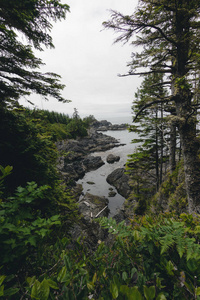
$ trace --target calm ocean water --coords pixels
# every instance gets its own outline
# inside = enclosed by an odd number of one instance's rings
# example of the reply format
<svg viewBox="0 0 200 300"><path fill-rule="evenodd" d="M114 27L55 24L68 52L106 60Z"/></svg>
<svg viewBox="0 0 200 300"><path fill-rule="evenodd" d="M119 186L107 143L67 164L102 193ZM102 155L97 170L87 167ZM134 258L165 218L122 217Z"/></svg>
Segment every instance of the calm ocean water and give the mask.
<svg viewBox="0 0 200 300"><path fill-rule="evenodd" d="M113 190L117 192L115 188L106 182L106 178L110 173L116 169L124 166L128 158L128 154L132 154L135 148L135 144L131 144L132 139L136 138L136 134L132 132L130 133L126 130L121 131L107 131L102 133L112 136L116 138L121 143L127 145L123 146L117 147L104 152L96 152L91 155L100 156L105 163L102 167L94 171L89 172L81 179L77 182L83 185L83 193L89 192L89 193L100 196L105 196L109 201L110 217L117 213L118 210L122 205L125 199L125 198L117 193L115 197L109 197L108 195L110 191L109 188L113 187ZM113 164L109 164L105 161L109 153L120 156L120 161ZM87 182L92 182L95 184L90 184Z"/></svg>

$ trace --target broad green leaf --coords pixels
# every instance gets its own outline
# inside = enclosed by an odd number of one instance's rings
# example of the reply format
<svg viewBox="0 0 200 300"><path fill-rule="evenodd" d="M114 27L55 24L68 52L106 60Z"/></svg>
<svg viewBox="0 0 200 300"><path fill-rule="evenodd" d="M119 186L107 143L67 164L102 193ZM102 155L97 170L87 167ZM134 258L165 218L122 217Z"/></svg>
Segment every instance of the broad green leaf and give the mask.
<svg viewBox="0 0 200 300"><path fill-rule="evenodd" d="M34 299L41 300L40 297L40 289L41 283L37 280L36 280L31 290L31 299Z"/></svg>
<svg viewBox="0 0 200 300"><path fill-rule="evenodd" d="M58 282L64 282L63 279L65 278L67 269L66 270L66 266L64 266L59 273L57 278Z"/></svg>
<svg viewBox="0 0 200 300"><path fill-rule="evenodd" d="M134 286L136 287L129 287L126 285L121 285L120 288L120 292L124 295L126 295L127 299L130 300L142 300L142 296L138 290L138 287Z"/></svg>
<svg viewBox="0 0 200 300"><path fill-rule="evenodd" d="M71 261L68 255L65 255L64 260L65 265L68 271L69 270L70 271L72 266L71 265Z"/></svg>
<svg viewBox="0 0 200 300"><path fill-rule="evenodd" d="M42 237L42 238L46 236L49 231L48 229L41 228L43 229L39 230L39 232L38 232Z"/></svg>
<svg viewBox="0 0 200 300"><path fill-rule="evenodd" d="M15 294L19 291L19 288L8 288L10 289L6 289L4 292L4 296L8 296L9 297Z"/></svg>
<svg viewBox="0 0 200 300"><path fill-rule="evenodd" d="M147 300L151 300L154 299L155 295L155 286L149 286L151 287L144 286L144 293L145 297Z"/></svg>
<svg viewBox="0 0 200 300"><path fill-rule="evenodd" d="M163 293L161 293L157 296L156 300L167 300L167 299Z"/></svg>
<svg viewBox="0 0 200 300"><path fill-rule="evenodd" d="M127 280L128 276L127 272L124 271L122 274L122 278L125 282Z"/></svg>
<svg viewBox="0 0 200 300"><path fill-rule="evenodd" d="M32 276L34 277L28 277L26 280L29 285L30 288L34 283L36 279L36 276Z"/></svg>
<svg viewBox="0 0 200 300"><path fill-rule="evenodd" d="M5 275L1 275L0 278L0 284L1 286L6 277Z"/></svg>
<svg viewBox="0 0 200 300"><path fill-rule="evenodd" d="M142 300L142 296L140 292L139 292L137 287L132 287L128 289L130 290L129 291L127 295L128 299L129 300Z"/></svg>
<svg viewBox="0 0 200 300"><path fill-rule="evenodd" d="M41 283L40 288L40 300L48 300L50 289L48 282L45 278Z"/></svg>
<svg viewBox="0 0 200 300"><path fill-rule="evenodd" d="M26 244L31 243L29 244L36 247L36 241L34 236L33 236L29 237L29 238L26 242Z"/></svg>
<svg viewBox="0 0 200 300"><path fill-rule="evenodd" d="M59 288L56 282L50 279L47 279L47 280L49 287L53 288L54 289L58 289Z"/></svg>
<svg viewBox="0 0 200 300"><path fill-rule="evenodd" d="M93 290L94 290L94 288L93 284L89 283L87 283L87 287L90 291Z"/></svg>
<svg viewBox="0 0 200 300"><path fill-rule="evenodd" d="M110 286L110 291L112 295L113 298L116 299L117 299L118 295L119 295L118 288L116 284L117 283L113 283L113 281Z"/></svg>
<svg viewBox="0 0 200 300"><path fill-rule="evenodd" d="M126 285L121 285L120 288L120 292L125 295L128 295L129 289L130 288Z"/></svg>
<svg viewBox="0 0 200 300"><path fill-rule="evenodd" d="M4 295L4 285L3 285L1 286L0 287L0 297Z"/></svg>
<svg viewBox="0 0 200 300"><path fill-rule="evenodd" d="M134 266L134 268L132 268L131 273L131 278L133 278L133 276L136 272L137 274L137 270Z"/></svg>
<svg viewBox="0 0 200 300"><path fill-rule="evenodd" d="M97 274L96 271L93 277L92 281L93 285L96 281L97 279Z"/></svg>
<svg viewBox="0 0 200 300"><path fill-rule="evenodd" d="M187 262L187 266L190 272L195 272L198 268L198 264L196 260L194 259L189 259Z"/></svg>
<svg viewBox="0 0 200 300"><path fill-rule="evenodd" d="M200 287L196 287L198 288L195 288L195 292L196 296L199 296L200 294Z"/></svg>

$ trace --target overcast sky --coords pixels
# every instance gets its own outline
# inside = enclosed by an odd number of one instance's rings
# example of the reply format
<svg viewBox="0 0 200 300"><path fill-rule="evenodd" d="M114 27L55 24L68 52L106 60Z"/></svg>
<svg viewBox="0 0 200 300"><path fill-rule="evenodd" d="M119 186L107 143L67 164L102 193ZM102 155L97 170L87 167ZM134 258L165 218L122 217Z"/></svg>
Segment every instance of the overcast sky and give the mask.
<svg viewBox="0 0 200 300"><path fill-rule="evenodd" d="M131 53L134 49L131 45L113 44L114 39L117 35L111 30L107 30L103 29L102 23L110 18L110 8L126 14L130 14L135 10L138 0L67 0L62 2L68 3L71 12L67 14L66 20L55 23L51 34L56 49L46 50L39 55L47 65L41 71L52 71L62 76L62 81L66 86L62 96L73 101L70 103L63 104L54 99L46 101L36 94L30 98L35 104L39 108L57 111L72 115L75 107L78 111L80 116L83 117L90 115L94 115L97 119L106 119L111 121L119 117L124 117L131 118L131 107L135 91L140 86L141 79L132 76L120 78L117 74L122 74L128 71L126 64L130 61Z"/></svg>

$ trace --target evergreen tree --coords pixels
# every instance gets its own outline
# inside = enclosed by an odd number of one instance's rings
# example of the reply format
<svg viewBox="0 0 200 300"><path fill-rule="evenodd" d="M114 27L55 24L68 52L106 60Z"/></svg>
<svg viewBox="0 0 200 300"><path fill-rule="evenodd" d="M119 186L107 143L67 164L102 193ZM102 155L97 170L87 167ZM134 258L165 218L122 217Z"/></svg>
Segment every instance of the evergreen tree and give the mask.
<svg viewBox="0 0 200 300"><path fill-rule="evenodd" d="M61 4L59 0L42 1L40 0L2 0L0 7L0 92L0 108L6 107L9 104L17 104L18 99L22 96L28 95L32 92L35 92L45 97L50 95L61 101L65 101L61 94L61 90L65 87L60 82L60 76L53 73L41 73L39 69L43 63L41 60L34 55L32 47L42 51L42 46L49 47L53 47L52 39L49 33L50 33L52 26L51 21L61 20L66 17L66 12L69 11L69 6L65 4ZM21 38L22 36L26 38L27 44L21 42Z"/></svg>
<svg viewBox="0 0 200 300"><path fill-rule="evenodd" d="M113 11L111 20L104 23L106 28L111 28L121 33L116 40L116 42L126 42L132 39L132 45L138 46L142 46L141 52L132 54L132 60L129 65L130 69L129 73L125 75L139 75L156 73L165 74L165 80L162 85L174 86L173 94L169 97L160 99L160 103L169 103L173 101L176 111L176 115L171 118L172 122L178 127L181 143L184 162L185 178L189 210L189 212L195 212L200 213L200 203L199 199L200 187L199 175L200 169L200 160L198 156L199 146L199 141L196 134L196 115L198 104L196 101L197 89L192 75L199 69L200 59L199 37L200 25L199 17L200 7L200 2L195 0L141 0L135 13L129 16Z"/></svg>
<svg viewBox="0 0 200 300"><path fill-rule="evenodd" d="M165 96L167 92L162 86L158 87L153 87L155 83L162 83L162 75L155 74L151 75L145 76L144 80L140 88L135 95L135 100L132 108L135 121L137 125L130 126L130 131L135 131L138 133L139 139L133 140L133 143L138 141L143 143L137 147L137 151L133 155L129 162L133 163L133 159L142 164L146 172L150 172L154 182L157 190L162 182L163 172L163 155L164 151L168 153L168 143L164 142L164 140L166 141L168 133L166 121L164 117L164 104L156 104L156 101ZM147 157L146 166L142 162L143 156ZM155 104L147 107L148 103L154 101L155 101ZM139 113L141 109L146 105L146 109Z"/></svg>

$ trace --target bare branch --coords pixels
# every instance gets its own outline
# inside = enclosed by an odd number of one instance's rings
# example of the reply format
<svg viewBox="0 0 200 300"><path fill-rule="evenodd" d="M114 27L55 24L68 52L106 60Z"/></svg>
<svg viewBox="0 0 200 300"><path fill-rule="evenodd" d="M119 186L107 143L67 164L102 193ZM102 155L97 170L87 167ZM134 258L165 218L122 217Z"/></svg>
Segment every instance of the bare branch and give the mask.
<svg viewBox="0 0 200 300"><path fill-rule="evenodd" d="M169 84L171 85L172 81L166 81L164 82L153 84L150 86L155 87L166 85L170 85Z"/></svg>
<svg viewBox="0 0 200 300"><path fill-rule="evenodd" d="M151 71L144 72L140 72L134 73L136 72L130 72L126 74L118 74L119 77L124 77L132 75L145 75L157 73L163 73L161 74L165 73L163 74L167 73L171 73L171 71L169 70L153 70Z"/></svg>
<svg viewBox="0 0 200 300"><path fill-rule="evenodd" d="M174 101L175 96L174 98L174 96L170 96L170 97L157 100L155 100L144 105L139 111L136 115L134 119L133 120L134 123L138 117L141 113L143 111L147 108L153 105L153 104L166 103L173 101Z"/></svg>

